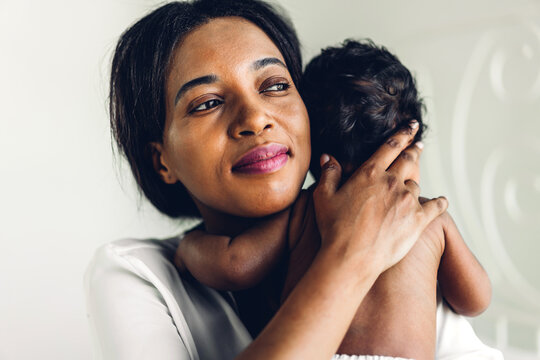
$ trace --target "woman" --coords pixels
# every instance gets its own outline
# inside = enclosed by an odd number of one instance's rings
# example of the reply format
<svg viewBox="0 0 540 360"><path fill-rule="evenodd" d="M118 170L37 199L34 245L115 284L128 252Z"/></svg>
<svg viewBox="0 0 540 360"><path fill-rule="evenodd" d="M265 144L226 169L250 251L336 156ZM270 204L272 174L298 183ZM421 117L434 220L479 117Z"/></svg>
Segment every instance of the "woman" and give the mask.
<svg viewBox="0 0 540 360"><path fill-rule="evenodd" d="M268 5L255 1L202 0L192 3L173 3L165 5L143 18L124 33L119 41L113 62L111 81L111 125L120 150L124 153L143 192L160 211L172 217L189 216L201 217L207 232L234 236L258 219L282 214L295 201L307 172L310 157L309 128L306 110L296 88L302 69L297 38L292 28ZM420 147L409 146L415 133L401 132L393 137L345 184L338 188L341 168L334 159L323 155L321 179L314 193L315 210L323 245L311 267L261 333L253 341L237 316L234 300L226 293L219 293L188 278L180 278L171 260L181 236L163 241L143 240L125 240L109 244L99 250L88 270L85 279L90 323L100 357L115 359L149 358L154 359L275 359L330 359L337 349L360 302L380 273L396 263L407 253L427 224L446 209L447 203L443 197L419 205L417 179ZM279 146L287 150L280 160L268 159L263 171L250 174L235 170L248 154L264 151L268 146Z"/></svg>

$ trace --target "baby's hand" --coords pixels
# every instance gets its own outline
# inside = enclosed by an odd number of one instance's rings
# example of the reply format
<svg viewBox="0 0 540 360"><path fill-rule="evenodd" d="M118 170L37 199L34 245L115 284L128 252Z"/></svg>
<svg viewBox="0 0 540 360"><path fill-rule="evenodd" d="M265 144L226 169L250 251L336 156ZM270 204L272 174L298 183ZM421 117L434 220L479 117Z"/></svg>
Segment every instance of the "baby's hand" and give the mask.
<svg viewBox="0 0 540 360"><path fill-rule="evenodd" d="M183 274L187 272L187 268L186 268L184 263L182 260L182 254L180 245L179 245L175 253L174 258L174 263L177 268L181 274Z"/></svg>
<svg viewBox="0 0 540 360"><path fill-rule="evenodd" d="M196 240L197 236L204 236L204 235L208 236L209 235L200 230L192 230L185 234L178 246L175 253L174 258L174 263L177 268L182 275L189 272L184 260L186 255L189 251L188 247L193 244ZM195 249L192 246L191 250Z"/></svg>

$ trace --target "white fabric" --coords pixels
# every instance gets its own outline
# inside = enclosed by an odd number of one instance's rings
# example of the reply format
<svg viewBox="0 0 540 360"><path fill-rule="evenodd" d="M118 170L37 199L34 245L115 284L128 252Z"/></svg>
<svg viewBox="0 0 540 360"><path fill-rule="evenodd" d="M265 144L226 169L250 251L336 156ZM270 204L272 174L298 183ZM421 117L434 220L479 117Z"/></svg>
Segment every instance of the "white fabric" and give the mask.
<svg viewBox="0 0 540 360"><path fill-rule="evenodd" d="M339 355L334 355L332 359L333 360L412 360L414 359L409 359L397 357L382 356L374 355L347 355L341 354Z"/></svg>
<svg viewBox="0 0 540 360"><path fill-rule="evenodd" d="M106 245L98 249L85 274L85 287L88 317L97 359L132 360L153 359L166 360L231 359L250 343L251 338L233 309L221 294L192 280L180 278L172 261L178 242L177 238L162 241L154 240L121 240Z"/></svg>
<svg viewBox="0 0 540 360"><path fill-rule="evenodd" d="M154 359L167 360L230 360L250 343L251 337L237 316L232 298L229 293L221 293L190 279L180 278L172 261L179 238L164 240L142 240L126 239L106 244L98 249L87 269L84 280L87 305L87 314L97 359L132 360ZM467 321L462 317L455 314L439 300L437 312L437 359L445 360L456 359L502 359L501 353L482 344Z"/></svg>
<svg viewBox="0 0 540 360"><path fill-rule="evenodd" d="M480 341L469 322L463 317L453 312L445 303L441 298L439 292L437 295L437 334L436 359L441 360L503 360L502 352L487 346Z"/></svg>

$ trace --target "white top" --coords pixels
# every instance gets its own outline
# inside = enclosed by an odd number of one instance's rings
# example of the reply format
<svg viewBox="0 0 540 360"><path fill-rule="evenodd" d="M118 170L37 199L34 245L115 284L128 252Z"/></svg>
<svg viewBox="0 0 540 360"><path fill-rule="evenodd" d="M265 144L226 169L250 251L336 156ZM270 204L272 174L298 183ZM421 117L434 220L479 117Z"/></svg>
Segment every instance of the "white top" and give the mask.
<svg viewBox="0 0 540 360"><path fill-rule="evenodd" d="M97 359L132 360L145 359L158 360L219 360L231 359L250 343L251 337L237 315L234 300L230 293L216 291L193 280L180 277L173 263L173 257L181 236L164 240L143 240L125 239L106 244L98 249L87 269L84 280L87 306L87 314ZM467 321L454 313L438 298L437 319L437 359L445 360L454 359L502 359L501 353L484 345L477 337Z"/></svg>

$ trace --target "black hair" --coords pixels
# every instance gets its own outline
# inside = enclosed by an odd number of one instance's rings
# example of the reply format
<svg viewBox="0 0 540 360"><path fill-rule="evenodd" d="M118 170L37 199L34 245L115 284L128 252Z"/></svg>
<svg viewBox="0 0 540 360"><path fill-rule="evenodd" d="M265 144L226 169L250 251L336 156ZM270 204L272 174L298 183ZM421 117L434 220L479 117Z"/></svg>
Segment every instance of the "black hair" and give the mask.
<svg viewBox="0 0 540 360"><path fill-rule="evenodd" d="M397 131L407 126L412 119L419 121L419 129L415 137L416 142L420 140L425 127L422 121L423 104L418 95L414 78L406 67L401 64L397 57L389 52L386 48L377 46L370 40L359 41L347 40L339 47L330 47L322 50L321 54L312 59L306 67L301 83L301 93L309 113L311 132L312 156L310 170L317 179L320 174L319 158L324 153L331 154L343 165L353 169L358 167L373 154L387 138Z"/></svg>
<svg viewBox="0 0 540 360"><path fill-rule="evenodd" d="M250 21L263 30L275 44L283 56L294 83L298 85L301 75L302 63L298 38L289 20L272 6L260 0L196 0L187 2L172 2L158 8L135 23L122 34L117 44L113 58L110 85L110 100L109 107L112 137L116 142L120 151L127 159L137 183L144 194L157 209L171 217L187 216L192 217L200 217L199 212L184 186L180 183L169 185L164 182L153 167L151 142L162 143L166 115L165 102L165 85L171 58L176 47L188 33L215 18L237 16Z"/></svg>

